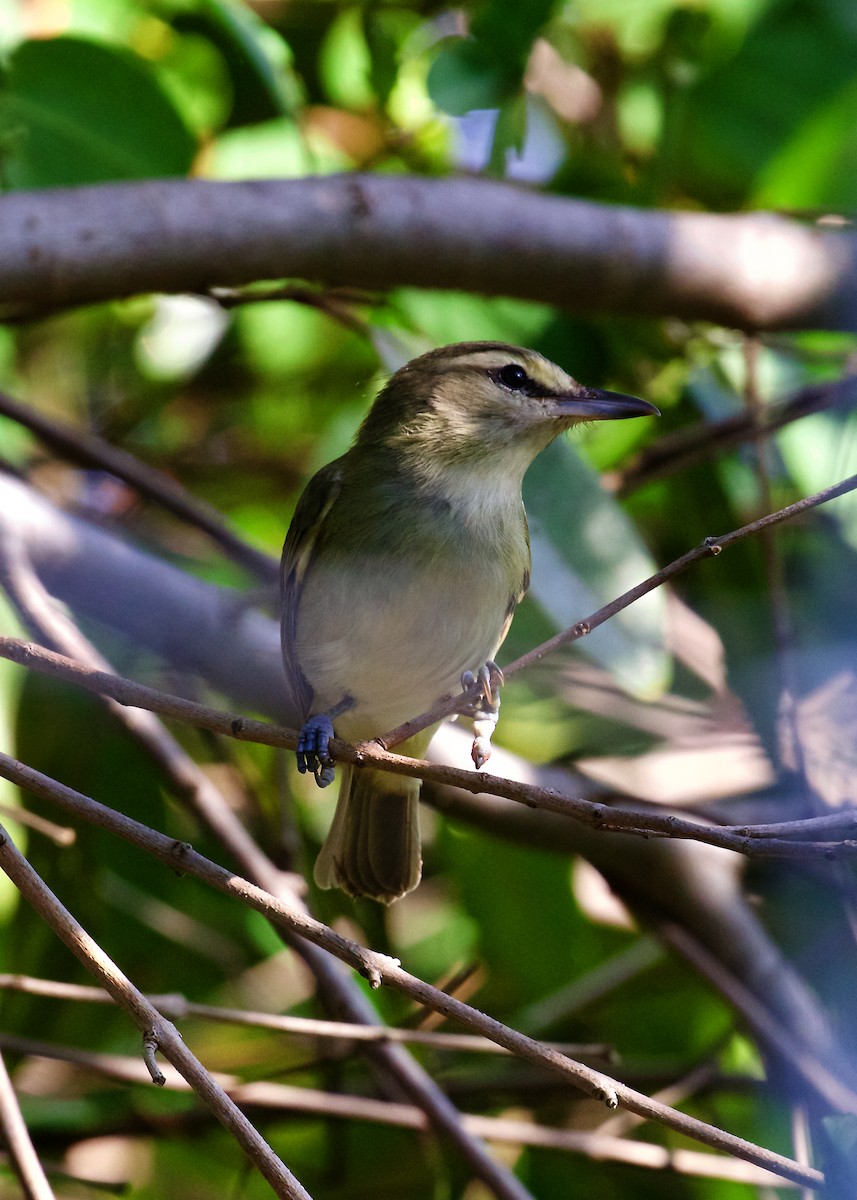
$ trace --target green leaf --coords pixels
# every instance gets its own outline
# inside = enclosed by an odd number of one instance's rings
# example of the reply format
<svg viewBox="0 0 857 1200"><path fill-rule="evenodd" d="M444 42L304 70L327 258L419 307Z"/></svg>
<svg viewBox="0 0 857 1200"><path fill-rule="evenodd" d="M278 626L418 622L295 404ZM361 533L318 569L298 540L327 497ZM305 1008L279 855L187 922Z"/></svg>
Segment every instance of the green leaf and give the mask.
<svg viewBox="0 0 857 1200"><path fill-rule="evenodd" d="M849 212L857 208L857 84L852 79L834 99L831 104L819 110L796 131L794 137L775 158L770 161L760 177L754 203L761 207L804 209L820 208Z"/></svg>
<svg viewBox="0 0 857 1200"><path fill-rule="evenodd" d="M28 188L81 184L111 180L186 175L197 147L187 128L145 64L129 51L81 39L66 37L22 43L12 56L0 95L0 139L4 182L7 187Z"/></svg>
<svg viewBox="0 0 857 1200"><path fill-rule="evenodd" d="M302 101L302 88L292 66L291 50L281 36L246 5L235 0L179 0L178 11L171 21L175 29L201 34L220 52L232 86L232 108L229 125L242 126L294 113Z"/></svg>
<svg viewBox="0 0 857 1200"><path fill-rule="evenodd" d="M687 114L683 134L683 154L696 177L715 195L720 206L741 203L758 175L785 150L806 123L815 120L853 80L857 32L846 14L837 15L831 6L802 0L773 5L750 32L736 53L709 73L687 96ZM794 168L810 165L795 161Z"/></svg>
<svg viewBox="0 0 857 1200"><path fill-rule="evenodd" d="M524 496L530 527L533 561L533 577L529 594L557 631L574 624L650 575L657 569L634 527L617 502L601 486L598 475L580 459L569 444L560 439L540 455L524 480ZM637 695L657 694L666 684L670 660L665 648L663 623L664 603L659 590L642 598L578 643L581 651L611 671L620 684Z"/></svg>
<svg viewBox="0 0 857 1200"><path fill-rule="evenodd" d="M470 111L498 108L517 91L520 84L520 70L497 59L486 44L471 38L448 40L441 48L429 71L428 88L431 99L442 109L453 116L461 116Z"/></svg>

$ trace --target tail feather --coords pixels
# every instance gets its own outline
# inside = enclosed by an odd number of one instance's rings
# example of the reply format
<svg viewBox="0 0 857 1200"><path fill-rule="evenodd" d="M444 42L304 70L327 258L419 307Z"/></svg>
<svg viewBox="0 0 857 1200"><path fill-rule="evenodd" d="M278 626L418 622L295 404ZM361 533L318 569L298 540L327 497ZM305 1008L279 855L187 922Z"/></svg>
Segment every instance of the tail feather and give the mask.
<svg viewBox="0 0 857 1200"><path fill-rule="evenodd" d="M422 868L418 813L419 781L382 772L344 766L336 811L330 831L317 860L314 873L315 882L322 888L340 887L352 896L367 896L388 904L415 888L419 882Z"/></svg>

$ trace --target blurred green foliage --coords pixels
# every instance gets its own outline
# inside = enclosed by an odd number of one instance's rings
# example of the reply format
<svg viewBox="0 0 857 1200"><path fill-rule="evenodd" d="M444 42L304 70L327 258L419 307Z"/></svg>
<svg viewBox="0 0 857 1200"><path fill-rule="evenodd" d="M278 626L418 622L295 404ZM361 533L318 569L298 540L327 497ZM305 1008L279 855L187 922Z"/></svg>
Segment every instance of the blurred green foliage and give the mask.
<svg viewBox="0 0 857 1200"><path fill-rule="evenodd" d="M857 11L849 0L677 0L482 1L453 11L433 3L205 0L4 0L0 5L0 181L6 189L185 174L211 178L286 177L347 169L445 174L462 167L609 202L722 210L758 206L851 214L857 201ZM0 386L49 413L95 432L165 470L226 513L247 538L276 555L296 498L310 473L345 449L382 374L431 344L479 337L532 344L584 380L652 398L664 418L585 430L542 457L526 483L540 571L505 648L508 658L577 619L703 538L752 520L767 504L752 443L699 459L667 478L645 480L622 502L598 483L661 435L742 411L748 395L748 348L736 334L672 323L575 317L536 304L403 290L387 296L307 295L304 280L290 298L248 303L226 314L212 298L139 297L0 330ZM331 894L313 897L324 920L340 920L433 981L474 966L475 1001L505 1021L589 973L639 935L599 919L575 890L567 857L503 842L437 817L422 888L386 915ZM200 1001L315 1013L305 974L259 918L87 828L68 849L14 825L36 867L139 986ZM60 1097L25 1088L26 1117L55 1160L93 1164L74 1150L101 1133L121 1132L133 1197L198 1196L267 1195L224 1133L199 1127L193 1101L92 1079ZM5 743L38 768L218 857L218 848L165 793L155 770L91 700L2 667L0 705ZM612 1043L646 1087L707 1057L729 1074L747 1046L725 1004L679 960L627 978L600 1001L557 1013L550 1036ZM267 1115L264 1130L311 1192L332 1197L481 1197L452 1158L406 1130ZM679 581L678 594L720 633L730 674L757 733L773 747L778 685L763 553L757 542L741 545ZM794 619L819 675L852 644L857 508L847 499L781 542ZM236 807L280 860L307 869L329 818L330 798L301 786L290 766L262 747L226 746L180 730L196 758L214 764ZM201 539L134 495L53 460L31 439L3 421L0 454L5 462L213 581L246 582ZM499 736L536 761L595 752L628 756L657 735L571 701L561 686L570 655L549 672L510 687ZM189 1019L182 1032L206 1063L242 1075L358 1090L367 1086L361 1061L319 1062L318 1045ZM539 1200L571 1195L744 1198L754 1189L529 1150L511 1157ZM670 686L689 704L705 689L668 655L661 595L594 635L577 652L632 694L654 697ZM842 406L786 427L766 454L770 500L782 504L855 470L854 415ZM138 1036L115 1010L0 993L0 1026L5 1031L135 1056ZM757 346L760 403L839 378L854 349L853 338L810 333ZM753 886L770 900L797 960L821 967L814 983L847 1017L855 992L823 921L757 868ZM0 887L0 970L85 982L81 969L7 887ZM788 1151L786 1110L728 1082L689 1101L694 1114ZM575 1122L576 1098L568 1093L518 1100L513 1070L465 1060L475 1084L463 1107L498 1113L528 1104L536 1119ZM120 670L157 678L156 665L126 647L113 647ZM418 1056L452 1082L462 1061L423 1050ZM390 1021L416 1018L401 997L375 997ZM58 1181L58 1196L95 1194ZM0 1198L17 1194L0 1166Z"/></svg>

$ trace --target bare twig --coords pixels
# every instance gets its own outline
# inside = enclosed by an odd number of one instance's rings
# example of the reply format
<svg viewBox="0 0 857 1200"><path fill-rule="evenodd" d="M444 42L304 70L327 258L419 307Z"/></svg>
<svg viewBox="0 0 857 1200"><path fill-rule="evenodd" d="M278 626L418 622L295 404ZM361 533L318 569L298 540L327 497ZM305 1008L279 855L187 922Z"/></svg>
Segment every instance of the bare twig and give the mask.
<svg viewBox="0 0 857 1200"><path fill-rule="evenodd" d="M621 496L628 495L640 486L677 474L696 463L743 444L754 432L754 420L746 410L716 421L703 421L671 431L657 438L627 464L608 473L604 481L609 489ZM857 376L849 374L842 378L822 383L808 385L784 400L765 406L756 421L758 435L767 437L790 424L813 413L841 406L853 406L857 398Z"/></svg>
<svg viewBox="0 0 857 1200"><path fill-rule="evenodd" d="M25 1200L54 1200L54 1194L27 1130L2 1053L0 1053L0 1140L7 1148L12 1166L19 1180Z"/></svg>
<svg viewBox="0 0 857 1200"><path fill-rule="evenodd" d="M212 287L207 294L226 310L249 304L287 300L317 309L346 328L363 336L369 335L370 325L354 313L354 306L360 304L371 304L376 297L364 291L346 288L322 288L292 283L242 289Z"/></svg>
<svg viewBox="0 0 857 1200"><path fill-rule="evenodd" d="M228 1008L191 1002L180 994L148 995L149 1001L163 1014L175 1019L194 1017L275 1031L313 1039L331 1039L355 1043L392 1042L417 1044L440 1050L508 1055L510 1051L483 1037L465 1034L326 1020ZM112 998L106 991L93 987L5 973L0 975L0 989L77 1002L112 1004ZM545 1042L549 1047L565 1055L607 1058L612 1056L611 1047L604 1043L585 1044L562 1042Z"/></svg>
<svg viewBox="0 0 857 1200"><path fill-rule="evenodd" d="M91 974L95 976L140 1029L145 1040L158 1047L236 1140L278 1196L293 1200L310 1200L309 1195L248 1120L185 1045L174 1026L159 1013L134 986L61 903L10 840L4 828L0 825L0 865L24 897ZM164 1079L159 1073L154 1082Z"/></svg>
<svg viewBox="0 0 857 1200"><path fill-rule="evenodd" d="M75 842L75 832L68 827L60 826L24 809L5 804L0 804L0 817L5 817L44 836L58 846L69 846Z"/></svg>
<svg viewBox="0 0 857 1200"><path fill-rule="evenodd" d="M30 791L60 805L63 809L111 831L152 854L173 869L196 877L261 912L270 920L331 953L368 978L373 988L385 984L510 1050L518 1056L562 1074L582 1090L610 1107L621 1106L718 1149L759 1165L792 1181L816 1187L824 1181L821 1173L660 1104L620 1082L568 1058L437 989L403 970L397 961L362 947L285 902L207 860L185 843L180 843L143 825L6 756L0 754L0 774Z"/></svg>
<svg viewBox="0 0 857 1200"><path fill-rule="evenodd" d="M473 1136L500 1143L539 1147L695 1177L727 1180L758 1186L785 1186L783 1178L747 1162L687 1149L673 1149L589 1131L559 1129L536 1125L531 1122L462 1113L462 1121ZM365 1121L424 1131L427 1127L425 1113L416 1106L265 1081L245 1083L234 1077L218 1074L218 1081L241 1106L316 1114L323 1117ZM98 1054L27 1038L0 1035L0 1044L21 1054L58 1059L127 1083L146 1081L139 1060L115 1055ZM179 1091L188 1087L178 1073L168 1069L165 1087Z"/></svg>

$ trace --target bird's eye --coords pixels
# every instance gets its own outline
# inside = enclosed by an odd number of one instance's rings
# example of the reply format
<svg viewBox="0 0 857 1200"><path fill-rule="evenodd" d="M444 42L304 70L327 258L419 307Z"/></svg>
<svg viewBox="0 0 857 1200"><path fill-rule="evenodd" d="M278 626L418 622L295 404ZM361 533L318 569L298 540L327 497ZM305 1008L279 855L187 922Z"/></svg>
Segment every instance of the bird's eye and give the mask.
<svg viewBox="0 0 857 1200"><path fill-rule="evenodd" d="M523 367L518 364L511 363L498 370L495 377L498 382L505 387L513 391L520 391L525 389L530 382L529 378Z"/></svg>

